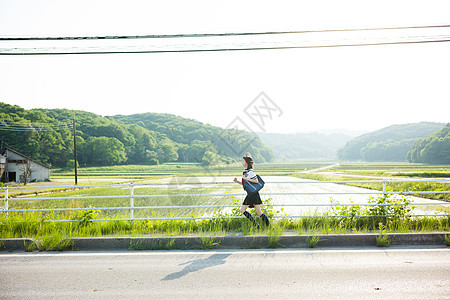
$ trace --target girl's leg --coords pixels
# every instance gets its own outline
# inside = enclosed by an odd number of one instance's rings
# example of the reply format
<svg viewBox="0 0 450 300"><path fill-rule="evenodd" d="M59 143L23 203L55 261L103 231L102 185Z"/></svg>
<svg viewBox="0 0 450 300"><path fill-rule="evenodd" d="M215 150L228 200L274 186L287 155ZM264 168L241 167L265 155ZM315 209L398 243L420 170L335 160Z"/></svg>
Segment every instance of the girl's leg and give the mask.
<svg viewBox="0 0 450 300"><path fill-rule="evenodd" d="M270 224L269 220L266 215L262 212L260 205L254 205L255 210L258 216L260 216L263 221L265 222L266 226L269 226Z"/></svg>
<svg viewBox="0 0 450 300"><path fill-rule="evenodd" d="M259 226L254 219L250 213L245 210L250 206L248 205L242 205L240 211L241 209L241 211L253 224L255 226L258 228L259 228Z"/></svg>
<svg viewBox="0 0 450 300"><path fill-rule="evenodd" d="M261 216L263 213L261 209L260 205L254 205L255 210L258 216Z"/></svg>

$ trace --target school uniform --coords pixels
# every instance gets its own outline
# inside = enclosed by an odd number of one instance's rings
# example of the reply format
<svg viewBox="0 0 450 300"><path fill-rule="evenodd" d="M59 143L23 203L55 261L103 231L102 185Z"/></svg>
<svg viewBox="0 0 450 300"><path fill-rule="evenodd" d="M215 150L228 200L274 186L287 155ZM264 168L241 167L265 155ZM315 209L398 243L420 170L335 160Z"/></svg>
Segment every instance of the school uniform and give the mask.
<svg viewBox="0 0 450 300"><path fill-rule="evenodd" d="M250 209L254 207L254 205L258 205L262 204L262 201L260 197L259 192L257 192L253 194L247 194L247 195L244 200L243 205L249 205ZM243 173L243 174L246 178L253 179L257 179L256 174L253 169L246 169ZM244 179L242 179L242 184L244 184Z"/></svg>

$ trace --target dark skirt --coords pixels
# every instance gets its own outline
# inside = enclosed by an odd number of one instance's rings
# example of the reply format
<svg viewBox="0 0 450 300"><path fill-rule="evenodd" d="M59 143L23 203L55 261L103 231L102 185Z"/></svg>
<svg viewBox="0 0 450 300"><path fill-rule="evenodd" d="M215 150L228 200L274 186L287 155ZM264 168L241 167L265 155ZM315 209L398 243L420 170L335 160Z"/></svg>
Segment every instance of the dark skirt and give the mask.
<svg viewBox="0 0 450 300"><path fill-rule="evenodd" d="M247 195L244 200L243 205L249 205L250 208L252 208L255 206L253 205L258 205L262 204L261 198L260 197L259 192L257 192L253 194L247 194Z"/></svg>

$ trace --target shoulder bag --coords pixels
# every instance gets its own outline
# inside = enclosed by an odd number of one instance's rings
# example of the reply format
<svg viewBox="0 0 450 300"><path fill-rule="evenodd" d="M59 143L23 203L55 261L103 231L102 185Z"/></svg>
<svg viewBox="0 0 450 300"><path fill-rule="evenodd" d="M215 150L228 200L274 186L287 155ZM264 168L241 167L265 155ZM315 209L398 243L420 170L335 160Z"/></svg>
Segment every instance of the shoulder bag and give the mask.
<svg viewBox="0 0 450 300"><path fill-rule="evenodd" d="M259 175L256 175L257 180L258 178L258 183L254 183L247 180L246 179L243 185L244 190L249 194L253 194L257 192L263 188L265 183Z"/></svg>

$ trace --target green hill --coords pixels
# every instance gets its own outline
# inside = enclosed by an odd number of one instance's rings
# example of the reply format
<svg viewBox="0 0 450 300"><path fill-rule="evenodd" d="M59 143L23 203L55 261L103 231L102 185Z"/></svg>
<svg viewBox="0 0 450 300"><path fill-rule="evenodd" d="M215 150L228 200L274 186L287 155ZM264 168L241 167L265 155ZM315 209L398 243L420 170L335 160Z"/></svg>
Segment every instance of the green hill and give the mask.
<svg viewBox="0 0 450 300"><path fill-rule="evenodd" d="M269 162L273 161L273 155L272 150L265 146L258 137L245 131L239 130L224 129L200 122L192 119L188 119L168 114L144 113L124 116L120 115L114 116L109 118L125 124L130 124L137 125L148 130L155 131L163 134L178 144L179 161L188 162L200 162L205 152L212 152L221 156L234 159L239 158L245 153L251 153L254 159L260 163Z"/></svg>
<svg viewBox="0 0 450 300"><path fill-rule="evenodd" d="M418 140L407 154L407 158L409 162L420 163L445 164L450 164L450 122L445 127L439 130L427 137L423 139Z"/></svg>
<svg viewBox="0 0 450 300"><path fill-rule="evenodd" d="M369 133L362 135L351 140L344 146L338 150L338 158L341 160L362 160L371 162L376 161L406 161L406 156L408 152L417 140L424 138L441 128L446 124L442 123L422 122L418 123L394 125Z"/></svg>
<svg viewBox="0 0 450 300"><path fill-rule="evenodd" d="M268 133L258 133L258 135L265 144L273 150L275 158L280 161L284 161L304 159L335 159L337 155L337 150L353 137L349 135L336 133L324 134L322 133L313 132L309 133L298 133L290 134Z"/></svg>
<svg viewBox="0 0 450 300"><path fill-rule="evenodd" d="M250 152L258 162L268 162L273 160L273 155L270 149L264 146L260 140L249 133L243 131L227 130L209 125L193 120L167 114L144 114L128 116L120 116L104 117L88 112L63 109L38 109L26 110L20 107L0 102L0 140L3 144L37 160L55 167L63 167L73 165L74 134L71 125L76 119L77 151L79 164L83 166L115 165L120 164L156 164L170 162L190 162L201 163L205 165L227 163L241 159L242 154Z"/></svg>

